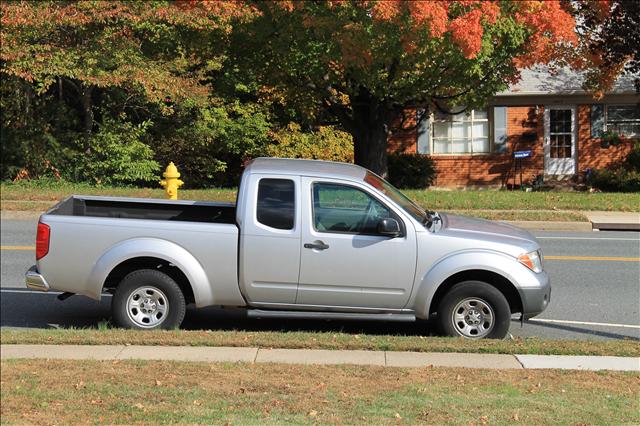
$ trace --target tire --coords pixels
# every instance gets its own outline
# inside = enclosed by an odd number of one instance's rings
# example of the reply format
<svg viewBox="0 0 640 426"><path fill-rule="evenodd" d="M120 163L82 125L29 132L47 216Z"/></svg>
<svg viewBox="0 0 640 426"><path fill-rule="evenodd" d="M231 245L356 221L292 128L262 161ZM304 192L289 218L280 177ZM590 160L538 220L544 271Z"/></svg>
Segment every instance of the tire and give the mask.
<svg viewBox="0 0 640 426"><path fill-rule="evenodd" d="M487 283L479 281L466 281L454 285L444 296L438 306L438 323L443 334L450 336L460 336L471 339L487 338L492 339L504 339L508 332L511 320L511 312L509 304L506 298L498 289Z"/></svg>
<svg viewBox="0 0 640 426"><path fill-rule="evenodd" d="M142 269L130 273L122 280L116 289L112 301L112 317L116 325L123 328L148 330L157 329L173 329L179 327L184 318L186 310L186 302L181 289L171 277L157 270L147 269Z"/></svg>

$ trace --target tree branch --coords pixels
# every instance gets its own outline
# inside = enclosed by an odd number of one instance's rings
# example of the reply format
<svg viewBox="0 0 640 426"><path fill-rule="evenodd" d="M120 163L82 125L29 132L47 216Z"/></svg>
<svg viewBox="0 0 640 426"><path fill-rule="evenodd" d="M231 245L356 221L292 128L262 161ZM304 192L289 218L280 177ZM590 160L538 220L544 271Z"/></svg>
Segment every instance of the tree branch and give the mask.
<svg viewBox="0 0 640 426"><path fill-rule="evenodd" d="M354 134L356 129L355 121L348 113L347 108L343 105L333 103L331 100L325 97L323 99L323 103L326 109L338 119L344 127L349 133Z"/></svg>

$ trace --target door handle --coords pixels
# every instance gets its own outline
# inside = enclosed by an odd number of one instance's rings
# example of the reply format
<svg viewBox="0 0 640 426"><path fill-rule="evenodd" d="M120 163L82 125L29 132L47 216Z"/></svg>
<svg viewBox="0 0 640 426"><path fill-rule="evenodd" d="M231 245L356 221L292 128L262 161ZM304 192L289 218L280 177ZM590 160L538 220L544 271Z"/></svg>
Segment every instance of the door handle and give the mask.
<svg viewBox="0 0 640 426"><path fill-rule="evenodd" d="M304 248L310 249L323 250L328 249L329 245L321 241L316 241L313 243L306 243L304 244Z"/></svg>

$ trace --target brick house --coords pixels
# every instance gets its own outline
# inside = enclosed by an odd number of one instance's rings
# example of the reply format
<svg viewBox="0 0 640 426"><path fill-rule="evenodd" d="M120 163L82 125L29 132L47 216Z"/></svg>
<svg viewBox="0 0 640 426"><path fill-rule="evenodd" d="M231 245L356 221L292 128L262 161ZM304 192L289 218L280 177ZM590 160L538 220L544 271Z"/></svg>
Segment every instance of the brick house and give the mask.
<svg viewBox="0 0 640 426"><path fill-rule="evenodd" d="M606 167L624 159L632 147L634 141L640 139L640 97L637 86L638 80L632 76L620 77L611 91L598 101L581 88L582 80L579 74L565 69L553 74L542 68L523 70L521 81L495 96L486 109L469 111L457 115L433 114L414 131L401 133L390 138L389 151L394 152L416 153L430 156L434 161L437 172L435 187L501 186L513 182L515 161L514 152L521 151L531 156L519 160L525 183L537 175L544 175L545 180L576 178L583 175L588 168ZM604 137L612 133L622 135L622 144L607 144Z"/></svg>

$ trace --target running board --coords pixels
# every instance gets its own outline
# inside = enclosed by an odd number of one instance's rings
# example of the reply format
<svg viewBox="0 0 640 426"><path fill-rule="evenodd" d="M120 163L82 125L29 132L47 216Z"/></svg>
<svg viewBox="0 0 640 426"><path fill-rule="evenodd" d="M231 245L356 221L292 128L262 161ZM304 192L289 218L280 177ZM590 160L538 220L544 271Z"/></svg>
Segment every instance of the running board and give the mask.
<svg viewBox="0 0 640 426"><path fill-rule="evenodd" d="M416 321L415 315L410 313L362 313L328 312L306 311L281 311L269 310L251 309L247 311L247 316L251 318L268 318L303 319L334 320L378 321L401 322L412 322Z"/></svg>

